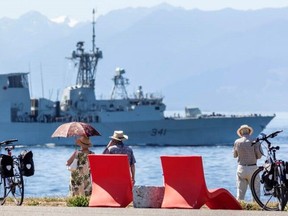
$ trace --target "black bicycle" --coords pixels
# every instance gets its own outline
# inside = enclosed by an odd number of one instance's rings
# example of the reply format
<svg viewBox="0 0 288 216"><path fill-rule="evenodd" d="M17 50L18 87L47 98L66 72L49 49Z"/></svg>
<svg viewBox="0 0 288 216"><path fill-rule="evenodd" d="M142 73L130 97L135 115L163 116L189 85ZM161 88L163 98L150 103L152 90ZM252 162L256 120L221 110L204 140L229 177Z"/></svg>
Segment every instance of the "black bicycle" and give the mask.
<svg viewBox="0 0 288 216"><path fill-rule="evenodd" d="M4 147L8 154L1 154L0 157L0 172L1 176L0 181L0 204L3 205L6 201L10 194L16 205L21 205L23 201L24 197L24 185L22 172L20 160L21 159L21 155L17 156L12 155L12 151L15 147L12 145ZM12 140L8 140L0 142L0 150L4 145L8 145L19 140L15 139L10 139Z"/></svg>
<svg viewBox="0 0 288 216"><path fill-rule="evenodd" d="M267 149L267 153L265 163L256 170L252 176L251 181L251 189L254 200L257 202L262 209L270 211L276 211L278 210L283 211L287 203L288 193L288 183L286 178L287 168L287 162L280 160L276 158L276 151L281 148L278 146L272 146L271 142L268 139L276 137L283 130L274 132L269 135L261 134L262 136L261 138L257 138L251 145L255 144L258 142Z"/></svg>

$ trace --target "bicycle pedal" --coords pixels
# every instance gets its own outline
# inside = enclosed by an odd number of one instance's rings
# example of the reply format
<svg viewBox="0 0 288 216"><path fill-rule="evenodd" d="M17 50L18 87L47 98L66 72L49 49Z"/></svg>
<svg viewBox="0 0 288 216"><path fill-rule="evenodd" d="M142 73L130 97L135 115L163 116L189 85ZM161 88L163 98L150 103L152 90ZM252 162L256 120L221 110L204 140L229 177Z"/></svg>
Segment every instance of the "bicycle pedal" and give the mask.
<svg viewBox="0 0 288 216"><path fill-rule="evenodd" d="M264 196L268 196L273 195L273 193L264 193Z"/></svg>

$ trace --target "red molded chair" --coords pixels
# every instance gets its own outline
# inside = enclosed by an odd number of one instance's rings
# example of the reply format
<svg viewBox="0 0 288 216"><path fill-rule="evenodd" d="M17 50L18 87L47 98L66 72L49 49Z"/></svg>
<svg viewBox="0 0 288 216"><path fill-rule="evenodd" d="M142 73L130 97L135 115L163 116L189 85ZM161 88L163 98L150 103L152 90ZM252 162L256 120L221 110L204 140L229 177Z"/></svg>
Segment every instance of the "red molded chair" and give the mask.
<svg viewBox="0 0 288 216"><path fill-rule="evenodd" d="M100 155L90 154L88 157L90 165L91 178L92 182L92 192L89 203L89 207L126 207L133 201L132 184L129 164L127 155L110 154Z"/></svg>
<svg viewBox="0 0 288 216"><path fill-rule="evenodd" d="M165 188L164 197L162 203L162 208L190 208L197 209L201 208L204 204L211 209L228 209L241 210L242 208L238 201L234 197L229 191L223 188L220 188L212 190L208 190L206 185L203 168L202 160L202 156L160 156L161 160L164 178L164 184Z"/></svg>

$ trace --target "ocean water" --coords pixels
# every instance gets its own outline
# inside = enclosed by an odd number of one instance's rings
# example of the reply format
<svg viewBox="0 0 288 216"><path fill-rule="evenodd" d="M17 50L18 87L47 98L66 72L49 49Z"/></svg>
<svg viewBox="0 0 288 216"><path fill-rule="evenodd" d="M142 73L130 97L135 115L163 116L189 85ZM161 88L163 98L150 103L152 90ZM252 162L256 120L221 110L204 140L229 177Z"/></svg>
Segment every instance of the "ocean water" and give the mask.
<svg viewBox="0 0 288 216"><path fill-rule="evenodd" d="M163 186L163 179L160 158L161 155L199 155L203 157L204 171L208 189L223 187L227 189L234 195L236 195L236 178L235 174L237 165L236 159L232 157L232 148L233 144L226 146L208 146L196 147L192 146L170 147L164 147L146 146L148 147L132 146L136 159L136 185ZM18 154L23 150L32 150L34 155L35 171L35 175L30 177L24 177L25 193L25 197L64 197L68 195L69 191L69 183L70 173L66 168L65 163L75 149L75 145L67 146L56 146L51 144L43 146L17 146L13 153ZM277 154L279 159L288 160L288 112L286 113L276 113L276 116L264 131L267 134L277 130L284 130L277 137L273 139L273 143L280 146L280 150ZM90 149L99 154L102 152L104 147L95 146ZM248 191L247 199L253 199ZM260 162L262 164L265 158L263 158ZM235 139L238 138L235 131ZM4 153L3 148L1 153Z"/></svg>

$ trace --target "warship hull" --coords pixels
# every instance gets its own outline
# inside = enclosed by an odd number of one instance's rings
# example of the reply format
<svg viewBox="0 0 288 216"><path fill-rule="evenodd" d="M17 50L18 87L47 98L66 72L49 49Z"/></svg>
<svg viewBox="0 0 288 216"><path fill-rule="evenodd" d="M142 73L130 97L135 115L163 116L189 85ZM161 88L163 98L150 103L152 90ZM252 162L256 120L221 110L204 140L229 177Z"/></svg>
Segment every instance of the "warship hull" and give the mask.
<svg viewBox="0 0 288 216"><path fill-rule="evenodd" d="M260 133L273 118L273 116L247 116L243 117L222 117L200 118L175 119L167 118L162 120L117 122L97 123L89 123L101 133L101 136L91 137L92 143L96 146L107 145L114 130L121 130L125 131L125 134L129 135L129 139L124 142L128 145L151 145L174 146L191 146L228 145L232 144L237 137L236 130L243 124L247 124L253 128L255 137L260 134ZM4 140L14 138L18 138L18 145L37 145L50 144L52 143L58 145L73 145L75 142L74 137L66 138L52 138L51 136L57 127L63 123L59 122L47 123L31 122L9 122L11 123L0 124L0 130L2 131L1 138Z"/></svg>

